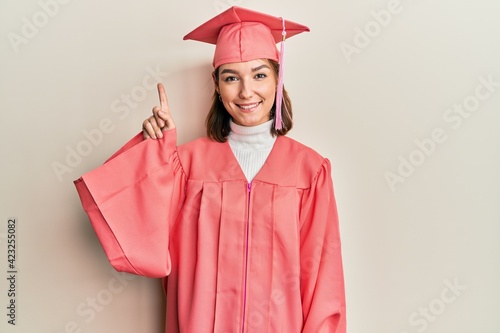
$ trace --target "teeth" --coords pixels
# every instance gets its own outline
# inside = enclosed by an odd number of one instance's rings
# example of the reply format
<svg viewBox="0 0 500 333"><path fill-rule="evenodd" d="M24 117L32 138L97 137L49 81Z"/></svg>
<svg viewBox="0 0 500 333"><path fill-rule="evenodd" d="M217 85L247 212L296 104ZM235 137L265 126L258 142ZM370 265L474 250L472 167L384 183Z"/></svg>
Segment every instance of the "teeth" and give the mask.
<svg viewBox="0 0 500 333"><path fill-rule="evenodd" d="M249 110L256 107L256 105L257 107L259 103L255 103L255 104L244 106L240 105L239 107L244 110Z"/></svg>

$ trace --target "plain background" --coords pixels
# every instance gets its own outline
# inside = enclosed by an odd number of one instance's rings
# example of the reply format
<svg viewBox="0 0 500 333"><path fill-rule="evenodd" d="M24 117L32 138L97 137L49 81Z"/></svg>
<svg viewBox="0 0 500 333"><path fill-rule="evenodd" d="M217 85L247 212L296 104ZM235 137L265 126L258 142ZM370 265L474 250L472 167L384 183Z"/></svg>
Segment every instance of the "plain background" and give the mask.
<svg viewBox="0 0 500 333"><path fill-rule="evenodd" d="M499 331L500 293L500 176L500 114L500 3L496 0L452 1L408 0L377 1L217 0L159 1L5 0L0 3L0 145L1 149L0 190L0 277L7 276L7 218L18 218L17 326L7 325L7 279L0 278L0 331L23 332L161 333L163 328L163 301L160 281L114 274L80 204L72 181L100 164L138 131L158 99L156 90L151 88L151 71L164 83L179 131L180 144L202 135L204 118L213 87L210 78L213 46L181 39L186 33L231 5L241 5L308 25L312 30L287 41L285 84L294 102L295 126L290 135L331 159L343 244L349 333L407 333L422 332L487 333Z"/></svg>

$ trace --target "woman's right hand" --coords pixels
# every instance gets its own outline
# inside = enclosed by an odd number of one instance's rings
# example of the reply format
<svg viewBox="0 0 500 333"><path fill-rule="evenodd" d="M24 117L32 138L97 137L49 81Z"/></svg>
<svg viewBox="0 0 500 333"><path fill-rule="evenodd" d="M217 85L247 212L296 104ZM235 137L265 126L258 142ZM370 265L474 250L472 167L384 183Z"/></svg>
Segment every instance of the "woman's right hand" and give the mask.
<svg viewBox="0 0 500 333"><path fill-rule="evenodd" d="M175 124L169 110L167 97L162 82L157 85L160 103L160 106L156 106L152 109L153 115L148 118L144 121L142 126L144 139L153 138L151 139L163 138L163 131L166 131L175 128Z"/></svg>

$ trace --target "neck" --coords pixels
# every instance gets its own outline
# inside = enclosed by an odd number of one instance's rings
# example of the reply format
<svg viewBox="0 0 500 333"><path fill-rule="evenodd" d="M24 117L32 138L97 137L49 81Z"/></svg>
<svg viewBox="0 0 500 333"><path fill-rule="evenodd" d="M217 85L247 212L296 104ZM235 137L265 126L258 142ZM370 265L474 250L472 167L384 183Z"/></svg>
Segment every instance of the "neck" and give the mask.
<svg viewBox="0 0 500 333"><path fill-rule="evenodd" d="M252 181L253 177L257 174L265 162L271 151L276 139L270 132L272 127L273 119L260 125L249 127L238 125L231 121L230 122L231 131L228 136L228 141L232 150L242 169L248 181Z"/></svg>
<svg viewBox="0 0 500 333"><path fill-rule="evenodd" d="M230 120L230 125L231 131L227 139L232 142L232 145L244 146L244 148L262 149L262 148L271 146L274 144L275 138L271 133L271 130L273 119L259 125L253 126L242 126L237 124Z"/></svg>

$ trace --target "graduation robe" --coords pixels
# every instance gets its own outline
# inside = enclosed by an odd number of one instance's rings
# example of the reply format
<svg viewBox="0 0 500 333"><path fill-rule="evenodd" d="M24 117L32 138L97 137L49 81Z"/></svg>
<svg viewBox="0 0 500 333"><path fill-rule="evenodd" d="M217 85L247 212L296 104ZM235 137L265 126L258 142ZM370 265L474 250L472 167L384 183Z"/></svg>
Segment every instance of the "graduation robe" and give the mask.
<svg viewBox="0 0 500 333"><path fill-rule="evenodd" d="M285 136L278 137L263 167L250 183L246 179L228 143L221 143L202 138L177 147L175 129L165 132L162 139L144 141L139 133L101 166L74 181L84 208L113 267L117 270L149 277L163 277L166 296L166 333L346 333L344 285L338 222L329 161L311 149Z"/></svg>

